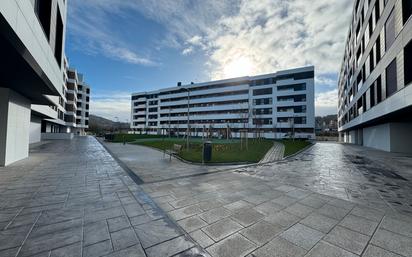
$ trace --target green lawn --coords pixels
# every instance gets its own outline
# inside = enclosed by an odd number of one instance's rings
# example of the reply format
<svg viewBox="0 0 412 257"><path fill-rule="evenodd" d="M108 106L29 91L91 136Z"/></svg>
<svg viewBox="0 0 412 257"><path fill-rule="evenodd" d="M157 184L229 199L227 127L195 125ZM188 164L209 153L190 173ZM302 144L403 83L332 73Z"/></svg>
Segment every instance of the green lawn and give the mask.
<svg viewBox="0 0 412 257"><path fill-rule="evenodd" d="M260 140L249 139L248 144L248 149L242 148L239 139L230 140L220 139L213 139L212 144L212 159L211 163L221 163L244 162L254 163L259 162L273 145L273 140L264 139ZM182 145L182 149L179 155L183 159L194 162L202 162L202 152L203 150L201 138L191 138L189 151L186 148L186 140L182 138L171 138L158 136L136 135L127 135L135 137L129 137L127 142L134 144L156 148L162 150L168 150L172 149L174 144ZM298 140L279 140L279 142L285 145L285 151L284 156L287 157L301 150L311 144L310 142Z"/></svg>
<svg viewBox="0 0 412 257"><path fill-rule="evenodd" d="M247 162L258 162L273 145L273 141L269 140L255 140L249 139L248 146L248 150L244 149L241 150L241 145L239 140L228 141L226 140L214 140L212 147L213 147L212 154L212 159L211 163ZM195 139L191 140L189 151L186 148L186 141L183 139L171 139L167 138L163 140L159 139L153 140L139 140L132 143L135 144L153 147L163 150L171 149L175 143L183 146L183 148L179 155L183 159L194 162L202 162L202 146L201 139Z"/></svg>
<svg viewBox="0 0 412 257"><path fill-rule="evenodd" d="M285 148L284 157L290 156L290 155L294 154L303 149L311 144L311 142L307 141L298 140L292 141L294 140L280 140L279 142L285 145Z"/></svg>
<svg viewBox="0 0 412 257"><path fill-rule="evenodd" d="M149 135L141 134L143 135L137 134L115 134L114 140L111 142L124 142L122 141L128 142L132 142L136 140L143 139L152 139L159 138L162 136L154 135Z"/></svg>

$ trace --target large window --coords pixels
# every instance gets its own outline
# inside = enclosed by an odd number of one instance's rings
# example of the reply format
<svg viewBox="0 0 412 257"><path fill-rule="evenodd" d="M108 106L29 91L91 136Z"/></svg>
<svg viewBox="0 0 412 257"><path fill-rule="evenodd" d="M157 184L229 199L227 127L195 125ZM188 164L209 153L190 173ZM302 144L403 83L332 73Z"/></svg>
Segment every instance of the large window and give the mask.
<svg viewBox="0 0 412 257"><path fill-rule="evenodd" d="M263 89L259 89L253 90L253 96L266 95L272 94L272 88L265 88Z"/></svg>
<svg viewBox="0 0 412 257"><path fill-rule="evenodd" d="M385 40L386 46L385 44L385 48L387 52L394 42L396 37L395 24L395 13L393 9L387 20L385 24Z"/></svg>
<svg viewBox="0 0 412 257"><path fill-rule="evenodd" d="M397 89L397 70L396 57L389 65L386 69L386 96L388 97L396 93Z"/></svg>
<svg viewBox="0 0 412 257"><path fill-rule="evenodd" d="M407 45L404 50L404 74L405 86L411 83L412 81L412 41L410 41Z"/></svg>
<svg viewBox="0 0 412 257"><path fill-rule="evenodd" d="M50 0L35 0L34 5L34 9L37 16L39 20L45 34L48 40L50 39L50 33L51 17L51 13L52 1Z"/></svg>
<svg viewBox="0 0 412 257"><path fill-rule="evenodd" d="M408 20L412 14L412 1L410 0L404 0L402 1L403 15L403 23L405 24Z"/></svg>
<svg viewBox="0 0 412 257"><path fill-rule="evenodd" d="M61 66L62 60L63 40L63 29L64 31L61 15L59 8L57 8L56 27L56 31L55 50L55 58L60 68Z"/></svg>

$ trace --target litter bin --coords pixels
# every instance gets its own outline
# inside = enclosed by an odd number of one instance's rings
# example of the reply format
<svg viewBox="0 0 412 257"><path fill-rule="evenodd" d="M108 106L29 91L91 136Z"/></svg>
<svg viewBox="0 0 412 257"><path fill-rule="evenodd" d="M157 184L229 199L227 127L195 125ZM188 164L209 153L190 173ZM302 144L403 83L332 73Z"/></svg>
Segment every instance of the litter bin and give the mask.
<svg viewBox="0 0 412 257"><path fill-rule="evenodd" d="M212 157L212 142L210 141L206 141L205 143L204 141L203 152L203 158L204 162L210 162Z"/></svg>

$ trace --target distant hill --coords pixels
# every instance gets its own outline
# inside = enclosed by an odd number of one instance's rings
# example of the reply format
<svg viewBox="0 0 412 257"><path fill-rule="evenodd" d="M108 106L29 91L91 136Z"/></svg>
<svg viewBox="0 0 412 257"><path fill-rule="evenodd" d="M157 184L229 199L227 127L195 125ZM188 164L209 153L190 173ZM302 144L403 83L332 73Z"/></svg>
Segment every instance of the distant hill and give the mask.
<svg viewBox="0 0 412 257"><path fill-rule="evenodd" d="M111 120L98 116L94 115L90 115L89 118L89 128L88 130L93 133L103 133L117 131L122 130L122 131L126 130L126 131L130 129L130 124L125 122L115 122Z"/></svg>

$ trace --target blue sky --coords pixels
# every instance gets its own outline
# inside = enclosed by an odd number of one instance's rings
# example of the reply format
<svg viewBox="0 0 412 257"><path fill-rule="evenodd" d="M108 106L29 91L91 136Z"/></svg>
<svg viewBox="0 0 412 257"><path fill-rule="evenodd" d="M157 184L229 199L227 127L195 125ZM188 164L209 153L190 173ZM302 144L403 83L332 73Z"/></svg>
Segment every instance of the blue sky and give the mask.
<svg viewBox="0 0 412 257"><path fill-rule="evenodd" d="M186 0L70 0L68 10L68 30L66 38L66 54L71 65L85 74L85 78L92 88L91 113L114 120L117 116L122 122L130 118L130 96L132 92L147 91L175 85L178 80L184 83L205 81L245 75L254 75L307 65L316 65L316 111L318 116L336 112L337 90L337 74L339 70L349 23L353 0L225 0L192 1Z"/></svg>

